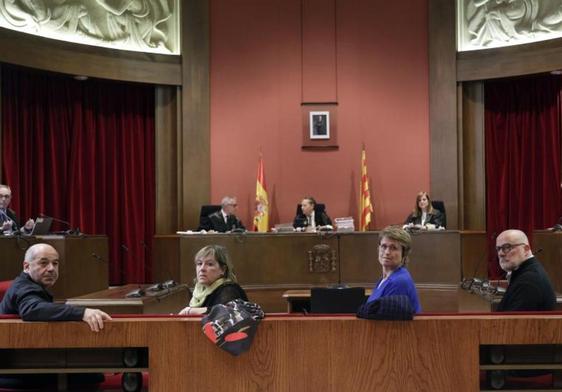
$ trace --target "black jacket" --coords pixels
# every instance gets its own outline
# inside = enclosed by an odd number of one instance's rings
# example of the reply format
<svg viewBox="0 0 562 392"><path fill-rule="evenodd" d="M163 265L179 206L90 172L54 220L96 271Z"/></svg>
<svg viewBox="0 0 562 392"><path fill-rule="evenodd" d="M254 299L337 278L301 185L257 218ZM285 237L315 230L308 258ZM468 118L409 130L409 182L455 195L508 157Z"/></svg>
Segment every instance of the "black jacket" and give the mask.
<svg viewBox="0 0 562 392"><path fill-rule="evenodd" d="M444 227L443 220L443 213L437 209L433 209L433 213L428 213L425 224L432 224L438 227ZM422 216L416 216L412 213L406 218L405 224L409 224L412 223L416 225L420 225Z"/></svg>
<svg viewBox="0 0 562 392"><path fill-rule="evenodd" d="M16 231L20 229L20 223L14 211L8 208L6 210L6 214L10 219L13 223L12 226L12 231Z"/></svg>
<svg viewBox="0 0 562 392"><path fill-rule="evenodd" d="M236 229L240 229L245 230L245 228L241 221L234 215L229 215L225 223L221 210L216 212L207 216L207 218L202 221L199 229L203 229L208 231L213 230L219 232L226 232L231 231Z"/></svg>
<svg viewBox="0 0 562 392"><path fill-rule="evenodd" d="M22 272L14 281L6 293L0 305L0 314L17 314L25 321L81 321L84 314L84 308L61 304L53 303L53 297L44 287L32 280L28 273Z"/></svg>
<svg viewBox="0 0 562 392"><path fill-rule="evenodd" d="M225 304L230 301L236 299L241 299L248 302L247 296L241 286L234 282L230 282L224 284L220 286L207 296L204 303L200 306L210 308L215 305L220 304Z"/></svg>
<svg viewBox="0 0 562 392"><path fill-rule="evenodd" d="M511 277L509 285L496 311L545 311L554 310L556 303L556 296L551 283L545 271L536 258L532 257L521 264L517 270L513 271Z"/></svg>
<svg viewBox="0 0 562 392"><path fill-rule="evenodd" d="M329 217L325 212L315 211L315 223L316 227L321 226L331 225L333 223ZM293 228L306 228L308 225L308 220L306 216L301 212L295 216L293 224Z"/></svg>

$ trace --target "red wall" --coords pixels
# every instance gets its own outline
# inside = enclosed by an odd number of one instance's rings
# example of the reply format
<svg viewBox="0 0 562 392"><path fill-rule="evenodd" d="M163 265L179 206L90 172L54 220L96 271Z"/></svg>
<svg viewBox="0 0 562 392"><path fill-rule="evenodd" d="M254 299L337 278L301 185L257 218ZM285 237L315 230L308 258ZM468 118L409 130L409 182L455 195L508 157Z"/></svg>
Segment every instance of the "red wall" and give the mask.
<svg viewBox="0 0 562 392"><path fill-rule="evenodd" d="M301 0L212 0L211 7L211 202L219 202L223 195L237 195L239 202L239 214L246 226L250 228L254 204L256 175L259 150L263 153L266 180L272 207L271 224L292 221L297 203L306 195L313 195L318 201L326 203L331 218L352 215L357 219L361 144L365 143L375 211L374 227L379 228L388 224L402 222L413 207L416 192L429 189L429 171L427 1L336 0L336 26L338 121L338 150L314 151L301 149L302 139L301 94Z"/></svg>

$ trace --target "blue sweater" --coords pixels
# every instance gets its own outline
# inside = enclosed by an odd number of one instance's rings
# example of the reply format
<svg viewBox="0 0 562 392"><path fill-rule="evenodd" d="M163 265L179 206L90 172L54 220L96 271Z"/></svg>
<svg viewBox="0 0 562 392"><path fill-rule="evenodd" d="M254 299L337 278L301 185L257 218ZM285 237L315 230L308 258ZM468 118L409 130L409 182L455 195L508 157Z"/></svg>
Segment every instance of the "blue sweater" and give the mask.
<svg viewBox="0 0 562 392"><path fill-rule="evenodd" d="M376 283L372 293L366 302L370 302L382 297L394 295L404 295L408 297L415 313L421 313L421 308L415 286L412 278L407 269L403 267L400 267L392 273L384 283L379 287L380 280Z"/></svg>

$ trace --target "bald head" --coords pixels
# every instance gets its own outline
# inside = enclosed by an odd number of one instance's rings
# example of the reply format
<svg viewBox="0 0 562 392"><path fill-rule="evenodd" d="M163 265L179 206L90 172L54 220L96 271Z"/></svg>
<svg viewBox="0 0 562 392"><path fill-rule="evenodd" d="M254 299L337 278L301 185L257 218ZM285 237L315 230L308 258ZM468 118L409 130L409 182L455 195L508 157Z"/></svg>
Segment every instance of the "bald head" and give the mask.
<svg viewBox="0 0 562 392"><path fill-rule="evenodd" d="M503 232L496 238L496 248L498 255L500 265L503 270L507 272L514 271L526 260L533 257L528 238L525 233L519 230L511 229Z"/></svg>
<svg viewBox="0 0 562 392"><path fill-rule="evenodd" d="M59 255L55 248L48 244L40 243L32 246L27 250L24 256L23 269L31 278L35 282L45 287L49 287L53 286L58 278L59 259Z"/></svg>

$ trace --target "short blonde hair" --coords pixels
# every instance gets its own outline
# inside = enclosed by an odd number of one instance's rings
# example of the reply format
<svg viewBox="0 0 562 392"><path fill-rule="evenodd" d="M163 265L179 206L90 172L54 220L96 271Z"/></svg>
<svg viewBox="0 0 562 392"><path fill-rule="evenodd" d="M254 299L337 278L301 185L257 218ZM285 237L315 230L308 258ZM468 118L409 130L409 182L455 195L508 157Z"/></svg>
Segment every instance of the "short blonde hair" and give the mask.
<svg viewBox="0 0 562 392"><path fill-rule="evenodd" d="M410 234L405 230L402 227L395 225L384 227L379 236L379 245L383 238L388 238L392 240L396 241L401 245L402 249L402 255L403 263L406 264L408 256L411 250L411 246L412 240Z"/></svg>
<svg viewBox="0 0 562 392"><path fill-rule="evenodd" d="M194 262L204 257L213 256L215 260L216 260L220 267L224 269L224 278L233 282L237 282L237 280L234 271L233 265L231 261L227 249L223 246L214 244L212 245L208 245L199 250L196 254L194 258Z"/></svg>

